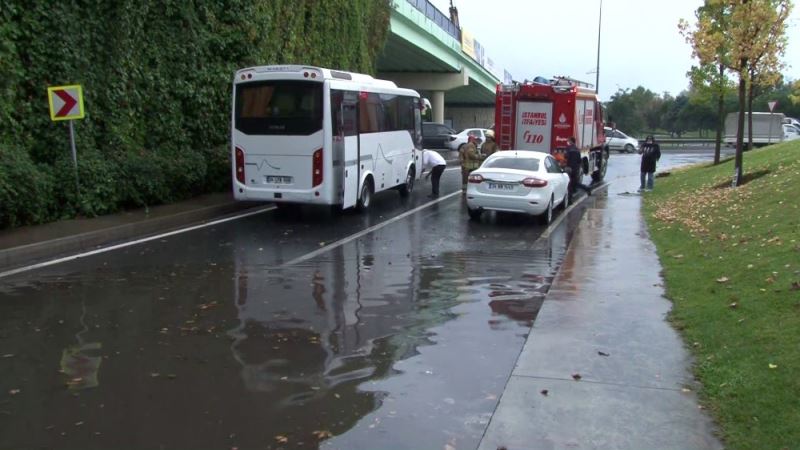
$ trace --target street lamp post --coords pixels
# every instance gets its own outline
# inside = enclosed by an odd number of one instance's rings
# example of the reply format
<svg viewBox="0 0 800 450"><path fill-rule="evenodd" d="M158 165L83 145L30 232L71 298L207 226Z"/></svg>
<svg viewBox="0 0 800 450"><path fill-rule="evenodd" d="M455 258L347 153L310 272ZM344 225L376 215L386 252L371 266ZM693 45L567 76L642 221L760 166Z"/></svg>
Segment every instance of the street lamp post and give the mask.
<svg viewBox="0 0 800 450"><path fill-rule="evenodd" d="M602 0L600 0L599 16L598 27L597 50L596 75L596 79L595 88L597 93L599 94L599 74L600 52L601 31L602 17Z"/></svg>

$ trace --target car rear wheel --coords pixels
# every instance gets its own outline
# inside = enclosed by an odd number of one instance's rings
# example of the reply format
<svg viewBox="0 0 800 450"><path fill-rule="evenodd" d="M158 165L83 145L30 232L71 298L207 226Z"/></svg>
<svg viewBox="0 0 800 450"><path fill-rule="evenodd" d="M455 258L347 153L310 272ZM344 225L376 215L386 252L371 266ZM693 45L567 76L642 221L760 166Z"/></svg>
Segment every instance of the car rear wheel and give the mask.
<svg viewBox="0 0 800 450"><path fill-rule="evenodd" d="M547 207L546 211L539 216L540 223L543 225L549 225L552 223L553 215L553 208L554 200L552 196L551 197Z"/></svg>
<svg viewBox="0 0 800 450"><path fill-rule="evenodd" d="M563 210L566 211L566 210L569 206L569 203L570 197L568 189L567 192L566 191L561 205Z"/></svg>
<svg viewBox="0 0 800 450"><path fill-rule="evenodd" d="M474 221L478 221L479 220L481 216L483 211L480 209L473 209L468 207L467 210L470 219Z"/></svg>
<svg viewBox="0 0 800 450"><path fill-rule="evenodd" d="M635 148L634 146L630 144L626 144L625 147L625 152L628 153L633 153L635 152Z"/></svg>

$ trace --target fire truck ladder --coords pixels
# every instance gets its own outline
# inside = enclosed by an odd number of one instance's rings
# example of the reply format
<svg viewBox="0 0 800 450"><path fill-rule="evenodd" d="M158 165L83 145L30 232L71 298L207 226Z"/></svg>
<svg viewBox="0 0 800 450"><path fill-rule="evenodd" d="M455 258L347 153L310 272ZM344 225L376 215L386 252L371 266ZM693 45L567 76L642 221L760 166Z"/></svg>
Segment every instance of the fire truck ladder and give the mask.
<svg viewBox="0 0 800 450"><path fill-rule="evenodd" d="M506 89L501 92L501 114L499 127L500 135L499 143L502 150L507 150L511 149L512 143L513 106L513 91L510 89Z"/></svg>

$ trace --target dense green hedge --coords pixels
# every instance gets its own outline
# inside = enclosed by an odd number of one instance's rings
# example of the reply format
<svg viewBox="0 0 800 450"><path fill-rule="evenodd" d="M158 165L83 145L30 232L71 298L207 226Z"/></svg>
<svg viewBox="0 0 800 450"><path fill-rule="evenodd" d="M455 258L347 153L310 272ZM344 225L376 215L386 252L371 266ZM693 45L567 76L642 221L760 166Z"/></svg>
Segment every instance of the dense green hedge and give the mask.
<svg viewBox="0 0 800 450"><path fill-rule="evenodd" d="M377 53L382 49L388 27L390 0L58 0L4 0L0 6L0 219L0 228L42 222L78 215L96 215L128 207L173 201L204 192L226 189L231 181L228 160L230 85L234 69L259 64L298 63L372 73ZM48 85L83 84L86 118L75 123L81 190L76 192L70 154L67 124L50 122L46 92Z"/></svg>

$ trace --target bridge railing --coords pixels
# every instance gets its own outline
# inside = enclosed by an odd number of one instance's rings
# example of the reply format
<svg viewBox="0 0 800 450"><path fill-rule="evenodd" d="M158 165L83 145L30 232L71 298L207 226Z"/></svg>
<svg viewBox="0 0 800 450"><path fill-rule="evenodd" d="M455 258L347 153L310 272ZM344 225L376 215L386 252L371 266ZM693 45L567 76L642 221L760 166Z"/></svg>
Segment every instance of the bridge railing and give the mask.
<svg viewBox="0 0 800 450"><path fill-rule="evenodd" d="M451 36L460 41L461 37L460 34L460 29L452 22L448 16L443 13L428 0L406 0L418 10L424 14L427 18L431 20Z"/></svg>

